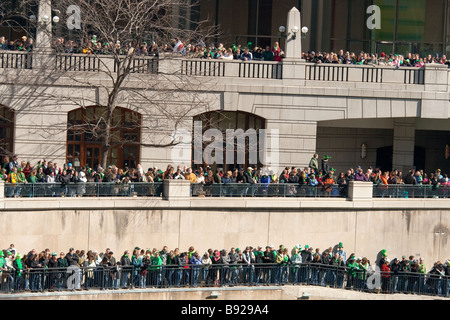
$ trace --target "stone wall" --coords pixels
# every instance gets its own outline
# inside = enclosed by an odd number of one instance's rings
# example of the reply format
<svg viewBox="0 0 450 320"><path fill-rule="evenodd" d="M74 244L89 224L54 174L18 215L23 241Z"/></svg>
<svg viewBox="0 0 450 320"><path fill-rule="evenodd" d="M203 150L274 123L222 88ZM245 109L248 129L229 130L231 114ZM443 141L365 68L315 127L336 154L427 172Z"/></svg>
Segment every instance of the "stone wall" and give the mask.
<svg viewBox="0 0 450 320"><path fill-rule="evenodd" d="M209 248L218 249L236 247L273 245L277 247L282 244L291 249L295 244L308 245L323 250L342 241L349 256L352 252L359 256L366 256L373 263L381 249L386 249L390 257L400 257L406 254L424 258L428 267L438 260L444 261L450 257L448 242L450 218L447 199L422 200L418 199L380 199L351 201L343 199L238 199L234 200L198 198L166 201L151 199L83 198L83 201L67 199L25 199L19 202L14 199L3 199L3 208L0 212L0 246L6 248L12 242L19 251L24 253L33 248L40 250L49 248L53 251L66 251L72 246L78 249L103 251L110 247L119 258L126 249L132 249L136 246L143 248L161 248L165 245L172 249L177 247L184 251L192 244L201 254Z"/></svg>

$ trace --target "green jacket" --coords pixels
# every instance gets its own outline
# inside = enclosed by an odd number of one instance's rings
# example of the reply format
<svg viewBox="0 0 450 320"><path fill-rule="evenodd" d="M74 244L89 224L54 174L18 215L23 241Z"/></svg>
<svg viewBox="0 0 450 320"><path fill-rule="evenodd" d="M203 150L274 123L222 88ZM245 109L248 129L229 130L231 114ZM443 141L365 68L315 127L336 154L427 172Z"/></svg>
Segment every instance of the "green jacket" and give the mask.
<svg viewBox="0 0 450 320"><path fill-rule="evenodd" d="M151 260L151 265L149 269L152 271L156 271L161 269L162 261L161 257L159 256L157 257L152 257Z"/></svg>
<svg viewBox="0 0 450 320"><path fill-rule="evenodd" d="M17 175L17 182L19 183L23 183L27 182L25 175L23 172L18 172Z"/></svg>
<svg viewBox="0 0 450 320"><path fill-rule="evenodd" d="M349 276L351 276L355 277L358 270L359 270L359 266L358 263L354 262L355 263L349 263L348 265L348 269L347 271Z"/></svg>
<svg viewBox="0 0 450 320"><path fill-rule="evenodd" d="M365 279L363 280L367 279L367 270L369 266L369 264L367 263L365 264L361 264L361 268L359 270L358 275L358 279Z"/></svg>
<svg viewBox="0 0 450 320"><path fill-rule="evenodd" d="M33 184L38 182L38 178L34 175L29 175L27 179L27 180L29 183L33 183Z"/></svg>
<svg viewBox="0 0 450 320"><path fill-rule="evenodd" d="M422 274L426 274L426 266L423 264L419 264L419 267L418 272Z"/></svg>
<svg viewBox="0 0 450 320"><path fill-rule="evenodd" d="M6 262L4 257L0 257L0 268L3 268L5 264L5 262ZM1 274L1 270L0 272Z"/></svg>

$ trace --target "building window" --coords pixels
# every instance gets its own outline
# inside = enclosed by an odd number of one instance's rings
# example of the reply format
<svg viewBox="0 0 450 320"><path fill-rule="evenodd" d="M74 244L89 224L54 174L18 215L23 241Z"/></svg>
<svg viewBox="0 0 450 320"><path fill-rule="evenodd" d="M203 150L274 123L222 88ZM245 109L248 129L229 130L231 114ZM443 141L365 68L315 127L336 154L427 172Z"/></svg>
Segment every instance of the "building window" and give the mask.
<svg viewBox="0 0 450 320"><path fill-rule="evenodd" d="M13 152L14 132L14 127L15 115L14 110L5 106L0 105L0 153L2 157L7 156L12 156Z"/></svg>
<svg viewBox="0 0 450 320"><path fill-rule="evenodd" d="M209 129L218 129L222 132L223 138L223 148L215 151L223 153L224 164L208 163L205 162L205 157L202 157L204 167L209 166L214 170L217 168L222 168L226 171L242 168L244 169L250 166L259 168L263 167L259 158L259 148L256 146L258 154L258 161L255 163L250 163L249 147L250 139L246 138L245 153L245 159L244 163L239 163L238 158L238 153L236 145L237 140L235 140L234 152L234 160L231 164L226 162L227 147L226 142L226 130L231 129L235 130L240 129L246 131L250 129L255 129L257 136L257 141L260 141L259 136L260 130L265 129L265 119L262 118L249 113L239 111L237 112L208 112L194 117L194 123L202 121L202 133ZM194 158L195 156L195 143L193 143L192 156L192 167L199 167ZM212 142L210 141L203 141L201 153L203 156L205 148Z"/></svg>
<svg viewBox="0 0 450 320"><path fill-rule="evenodd" d="M106 108L97 106L82 108L71 111L68 115L67 146L66 161L71 164L76 168L86 166L95 168L102 163L102 156L103 128L101 119L105 117ZM114 165L120 168L135 168L139 162L140 152L139 146L140 140L141 115L139 113L123 108L118 107L114 109L111 134L112 138L112 147L108 153L108 165Z"/></svg>

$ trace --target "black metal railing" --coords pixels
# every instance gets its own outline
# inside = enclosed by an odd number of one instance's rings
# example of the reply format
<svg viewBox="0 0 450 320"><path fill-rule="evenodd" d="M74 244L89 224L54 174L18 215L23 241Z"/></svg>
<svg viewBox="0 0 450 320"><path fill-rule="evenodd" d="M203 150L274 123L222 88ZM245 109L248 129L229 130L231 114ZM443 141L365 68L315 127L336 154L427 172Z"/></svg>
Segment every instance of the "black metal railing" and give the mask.
<svg viewBox="0 0 450 320"><path fill-rule="evenodd" d="M183 266L174 265L126 266L107 266L99 265L81 268L74 266L67 268L37 268L18 270L10 269L1 273L0 293L19 293L57 291L130 289L196 287L253 286L268 285L274 286L289 285L306 285L373 293L381 293L390 294L399 293L448 297L450 292L450 277L439 274L427 274L411 272L402 272L396 273L375 271L372 267L355 269L346 267L315 263L294 264L296 263L273 263L255 264L223 264L195 265L191 264Z"/></svg>
<svg viewBox="0 0 450 320"><path fill-rule="evenodd" d="M29 197L33 198L40 197L161 197L163 192L163 182L147 183L106 183L102 182L98 183L70 183L66 184L58 183L5 183L5 197L11 198L14 197Z"/></svg>
<svg viewBox="0 0 450 320"><path fill-rule="evenodd" d="M320 186L314 186L294 184L277 184L248 184L239 183L235 184L191 184L191 196L214 197L284 197L320 198L329 197L347 198L347 188L334 185L328 187Z"/></svg>

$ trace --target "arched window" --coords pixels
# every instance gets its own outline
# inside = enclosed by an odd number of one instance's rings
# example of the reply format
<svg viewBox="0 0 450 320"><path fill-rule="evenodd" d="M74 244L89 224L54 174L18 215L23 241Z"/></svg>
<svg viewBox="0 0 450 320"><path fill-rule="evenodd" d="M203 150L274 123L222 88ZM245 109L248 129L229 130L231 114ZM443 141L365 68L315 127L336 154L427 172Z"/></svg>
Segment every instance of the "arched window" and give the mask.
<svg viewBox="0 0 450 320"><path fill-rule="evenodd" d="M5 106L0 105L0 153L2 157L7 156L11 156L13 152L14 133L14 129L15 115L14 110Z"/></svg>
<svg viewBox="0 0 450 320"><path fill-rule="evenodd" d="M71 111L68 115L67 146L66 161L76 167L88 166L94 168L102 163L102 142L104 138L104 126L102 120L106 115L106 107L93 106L92 107L82 108ZM112 147L109 151L108 156L108 165L114 165L120 168L135 168L139 162L140 154L140 150L139 146L140 140L141 114L124 108L116 107L113 113L112 127L111 131L112 141Z"/></svg>
<svg viewBox="0 0 450 320"><path fill-rule="evenodd" d="M212 129L217 129L221 131L223 136L223 148L217 152L223 152L223 158L224 162L222 164L212 163L207 163L205 157L203 157L203 166L210 165L214 170L219 167L224 169L225 171L232 170L236 168L245 168L249 166L261 168L263 167L258 156L257 162L251 162L251 158L249 153L250 147L250 140L247 136L245 143L245 155L243 163L239 163L238 157L237 140L235 140L234 151L234 159L232 162L226 161L227 148L226 139L226 130L231 129L235 130L242 129L245 133L249 130L253 129L256 134L257 141L260 141L259 137L260 130L265 129L265 119L262 118L253 114L240 111L233 112L223 111L216 111L202 114L194 117L194 127L196 122L202 122L202 134L204 135L207 130ZM199 165L194 157L196 156L195 150L196 146L195 140L196 136L194 139L192 154L192 167L198 167ZM203 140L201 154L211 142ZM256 150L259 154L259 146L256 144Z"/></svg>

